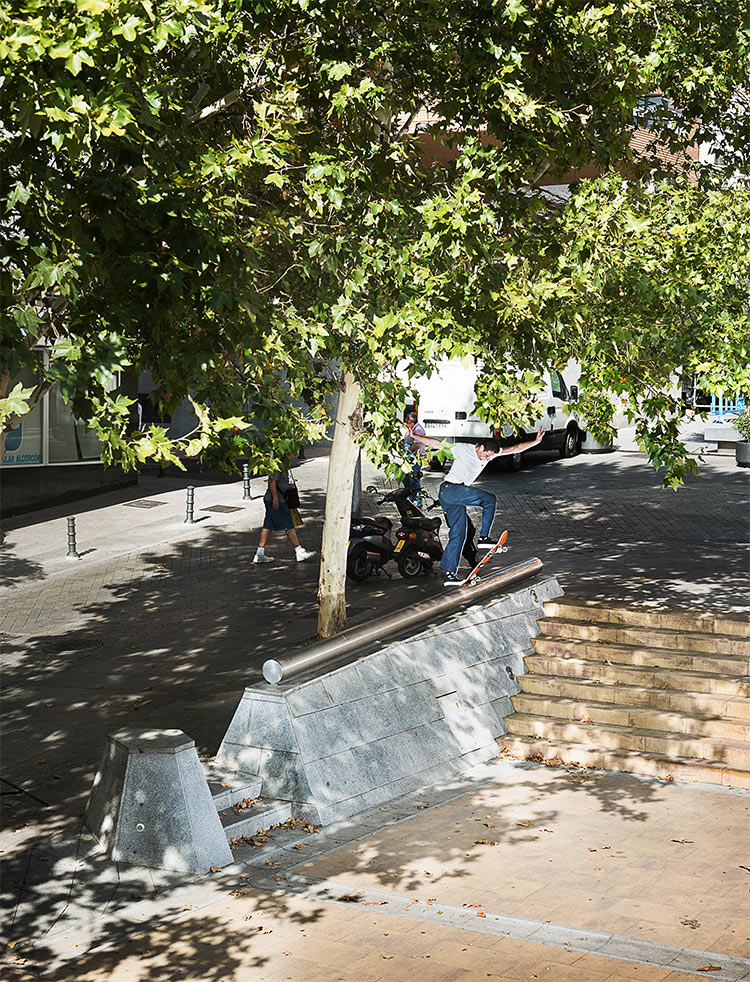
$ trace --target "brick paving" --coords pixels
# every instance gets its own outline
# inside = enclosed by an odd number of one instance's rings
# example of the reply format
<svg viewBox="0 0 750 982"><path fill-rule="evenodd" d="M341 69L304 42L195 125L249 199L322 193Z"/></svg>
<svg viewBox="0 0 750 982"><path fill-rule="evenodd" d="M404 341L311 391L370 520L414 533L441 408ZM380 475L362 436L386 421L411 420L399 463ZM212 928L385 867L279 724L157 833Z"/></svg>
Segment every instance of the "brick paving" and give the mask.
<svg viewBox="0 0 750 982"><path fill-rule="evenodd" d="M0 624L4 689L3 775L5 831L0 842L7 856L45 833L67 826L82 810L108 732L125 725L184 728L204 755L214 753L244 686L256 679L264 657L312 639L317 562L296 565L286 541L274 542L277 564L258 568L251 563L262 513L262 482L254 482L252 502L241 501L241 484L196 486L196 527L183 525L185 481L150 481L128 493L77 504L80 562L65 560L65 515L76 511L60 509L3 523L8 536L1 549ZM570 595L738 611L749 609L750 530L747 474L726 457L708 457L702 474L677 493L661 490L659 478L639 454L618 453L559 461L549 455L533 454L520 474L492 471L481 482L501 499L496 527L511 530L509 563L537 554ZM677 972L596 960L575 966L564 952L504 939L510 957L500 978L672 979ZM327 971L325 958L313 943L309 959L261 952L254 942L230 966L219 957L214 972L197 957L192 966L196 979L354 978L347 953ZM438 577L406 583L396 575L348 587L352 624L443 591ZM319 550L326 461L314 458L297 471L305 505L304 545ZM358 950L357 978L410 978L413 951L407 946L392 954L399 973L376 950ZM170 969L166 946L155 963L131 946L114 978L191 978ZM481 978L489 972L457 964L453 947L432 974L417 966L422 978ZM116 957L94 956L65 978L105 978ZM316 906L300 899L290 923L318 918ZM126 507L127 499L154 497L167 504L150 510ZM251 916L278 918L263 891ZM214 504L242 505L242 511L220 514L203 511ZM336 939L324 930L317 938L327 951ZM441 475L430 473L425 482L436 491ZM224 926L215 935L216 943L235 929ZM217 925L235 915L217 911Z"/></svg>

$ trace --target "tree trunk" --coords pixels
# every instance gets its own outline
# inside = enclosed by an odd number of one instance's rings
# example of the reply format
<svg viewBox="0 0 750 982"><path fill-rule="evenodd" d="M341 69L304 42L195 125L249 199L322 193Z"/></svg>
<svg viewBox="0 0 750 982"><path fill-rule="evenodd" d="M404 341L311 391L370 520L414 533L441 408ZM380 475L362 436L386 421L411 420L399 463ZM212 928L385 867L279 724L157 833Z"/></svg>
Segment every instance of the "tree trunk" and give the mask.
<svg viewBox="0 0 750 982"><path fill-rule="evenodd" d="M362 497L362 473L361 462L362 454L360 449L358 453L355 465L353 480L352 505L352 518L358 521L361 517Z"/></svg>
<svg viewBox="0 0 750 982"><path fill-rule="evenodd" d="M361 430L362 420L359 404L361 387L350 373L346 373L339 394L327 482L325 519L321 552L321 567L318 594L319 609L318 622L318 635L322 638L329 638L346 628L346 608L345 587L347 550L351 513L354 472L359 450L356 440Z"/></svg>

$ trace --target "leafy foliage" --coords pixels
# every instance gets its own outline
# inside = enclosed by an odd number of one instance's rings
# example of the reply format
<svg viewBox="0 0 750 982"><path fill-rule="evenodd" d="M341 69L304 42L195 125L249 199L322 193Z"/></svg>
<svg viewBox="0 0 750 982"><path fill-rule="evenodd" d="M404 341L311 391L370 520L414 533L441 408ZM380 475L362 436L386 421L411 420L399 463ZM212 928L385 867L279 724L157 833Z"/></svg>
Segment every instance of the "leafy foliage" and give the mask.
<svg viewBox="0 0 750 982"><path fill-rule="evenodd" d="M228 466L245 451L264 469L322 430L343 371L351 370L363 388L364 440L374 458L401 469L397 423L411 377L429 372L440 358L472 354L487 366L480 388L483 414L517 421L531 410L540 370L561 355L561 338L586 337L592 386L609 386L622 364L623 318L616 348L605 339L610 327L600 296L608 273L595 274L592 255L575 254L566 237L593 197L560 216L532 189L592 162L602 170L621 162L632 177L659 177L685 162L657 149L679 154L689 124L702 139L721 127L732 168L747 145L747 116L736 100L747 62L748 33L735 4L717 0L708 13L689 0L560 3L555 0L496 0L489 9L468 0L371 2L360 0L58 0L5 0L0 7L7 130L1 137L7 181L2 222L3 371L6 382L31 360L31 347L43 337L52 349L45 385L58 385L78 416L91 422L105 441L105 456L130 464L151 454L166 460L199 448ZM133 433L130 400L108 390L113 372L148 368L155 380L157 408L169 410L189 393L196 406L197 432L177 448L160 428ZM633 359L633 390L655 456L679 452L669 431L649 426L664 408L654 400L648 358L662 350L643 335ZM644 96L664 93L650 123L654 147L637 159L630 149L634 115ZM721 373L731 357L710 342L697 349ZM425 105L434 113L427 133L415 133L412 123ZM601 235L639 238L612 220ZM694 331L671 354L692 350Z"/></svg>

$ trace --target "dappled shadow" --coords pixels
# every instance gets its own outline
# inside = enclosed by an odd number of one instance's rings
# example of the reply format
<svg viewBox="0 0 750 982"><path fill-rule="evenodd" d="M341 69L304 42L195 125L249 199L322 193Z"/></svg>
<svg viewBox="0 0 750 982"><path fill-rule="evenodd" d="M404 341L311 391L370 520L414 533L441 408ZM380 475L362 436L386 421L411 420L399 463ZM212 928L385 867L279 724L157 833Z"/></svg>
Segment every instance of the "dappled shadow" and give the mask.
<svg viewBox="0 0 750 982"><path fill-rule="evenodd" d="M97 851L90 836L80 830L48 841L8 868L3 880L3 897L6 914L3 936L8 946L2 961L9 972L58 980L99 980L110 975L114 968L127 966L134 979L160 979L168 982L195 979L216 982L244 977L245 972L264 968L269 961L268 947L284 934L298 936L325 916L319 904L301 909L278 891L251 889L248 878L236 865L203 877L188 879L183 875L112 863Z"/></svg>
<svg viewBox="0 0 750 982"><path fill-rule="evenodd" d="M81 602L75 591L49 600L74 613L76 623L64 631L6 640L4 776L11 783L3 811L6 824L18 833L7 839L6 857L20 859L31 841L81 815L108 733L125 726L183 729L205 757L215 753L245 686L259 680L262 662L313 641L317 562L295 564L289 545L278 535L273 542L276 564L252 566L258 531L216 530L198 542L181 542L139 560L139 566L116 576L93 603ZM542 454L518 474L488 474L482 484L498 492L502 508L495 527L511 528L509 562L537 554L545 563L545 572L559 577L568 593L605 599L736 609L747 605L746 474L711 466L677 495L660 490L658 476L645 464L612 456L556 461ZM602 813L640 828L647 826L649 808L667 789L649 782L607 783L609 778L549 771L545 793L537 801L534 782L515 784L520 799L501 808L481 789L472 792L471 827L445 822L445 829L420 828L422 817L436 813L409 803L408 849L390 842L380 833L349 849L344 864L329 863L326 869L367 873L381 886L434 895L431 884L470 883L472 870L480 868L486 851L508 847L519 852L553 835L569 801L588 800ZM183 924L171 924L150 933L148 948L133 948L147 978L230 978L243 958L254 958L258 939L211 916L184 930L185 951L177 975L166 952L183 937ZM435 576L407 583L397 576L347 586L352 625L444 591ZM91 979L109 956L92 954L76 965L76 973L49 977ZM308 520L299 535L305 547L320 550L320 522ZM323 494L307 493L309 514L321 514ZM30 933L42 937L52 914L44 921L26 924ZM46 878L58 890L66 881L59 871ZM101 945L109 939L103 925L93 941ZM435 803L429 790L420 803ZM426 479L437 489L439 474ZM204 969L203 958L215 959Z"/></svg>
<svg viewBox="0 0 750 982"><path fill-rule="evenodd" d="M53 807L43 813L36 800L15 795L4 814L5 826L22 829L21 839L82 811L108 733L125 726L182 729L194 739L201 755L215 753L245 686L260 680L262 662L315 640L318 559L298 564L286 538L277 533L269 543L278 561L264 566L252 565L259 530L215 530L196 541L177 542L164 551L139 557L139 567L104 584L95 603L78 603L75 589L57 595L54 605L71 610L69 629L5 641L5 726L3 775L16 786L37 795ZM402 605L406 598L420 599L441 587L433 577L407 583L396 576L392 581L380 576L348 590L352 625ZM308 549L320 550L321 522L307 520L299 532L300 540ZM320 511L323 495L307 492L305 502L310 515Z"/></svg>
<svg viewBox="0 0 750 982"><path fill-rule="evenodd" d="M0 545L0 588L10 588L29 581L37 581L43 579L45 575L42 565L32 560L17 556L13 553L14 539L11 532Z"/></svg>

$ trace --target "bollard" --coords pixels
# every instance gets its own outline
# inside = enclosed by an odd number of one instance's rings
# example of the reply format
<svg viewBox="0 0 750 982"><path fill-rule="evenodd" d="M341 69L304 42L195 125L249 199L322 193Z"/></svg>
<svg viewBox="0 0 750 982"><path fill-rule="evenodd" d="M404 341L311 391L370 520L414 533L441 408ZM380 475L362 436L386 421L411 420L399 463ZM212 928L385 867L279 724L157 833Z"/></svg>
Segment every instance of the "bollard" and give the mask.
<svg viewBox="0 0 750 982"><path fill-rule="evenodd" d="M190 485L187 489L186 506L186 516L184 524L194 524L195 522L193 513L194 509L194 487Z"/></svg>
<svg viewBox="0 0 750 982"><path fill-rule="evenodd" d="M76 559L80 559L81 558L76 549L76 538L75 517L67 517L67 530L68 550L65 558Z"/></svg>
<svg viewBox="0 0 750 982"><path fill-rule="evenodd" d="M243 485L243 500L247 500L251 499L251 492L249 470L249 465L246 463L242 465Z"/></svg>

